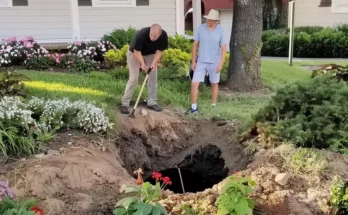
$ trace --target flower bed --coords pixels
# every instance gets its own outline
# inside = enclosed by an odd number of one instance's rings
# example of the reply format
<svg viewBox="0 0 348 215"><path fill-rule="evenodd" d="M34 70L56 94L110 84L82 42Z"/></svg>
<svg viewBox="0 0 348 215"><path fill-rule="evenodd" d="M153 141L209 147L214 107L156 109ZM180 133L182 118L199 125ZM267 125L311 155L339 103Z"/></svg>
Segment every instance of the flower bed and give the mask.
<svg viewBox="0 0 348 215"><path fill-rule="evenodd" d="M0 143L0 154L19 154L34 154L41 143L53 136L54 132L62 128L70 128L81 129L87 133L91 133L106 132L109 126L109 119L105 114L103 110L92 103L88 103L83 101L76 101L72 102L67 99L57 100L45 100L35 97L25 102L21 101L19 97L10 97L4 96L0 102L0 130L3 134Z"/></svg>
<svg viewBox="0 0 348 215"><path fill-rule="evenodd" d="M68 46L68 54L51 53L35 41L33 37L26 37L21 40L17 40L14 36L13 37L3 40L4 44L0 45L0 67L7 69L10 67L24 67L31 70L46 70L50 68L57 68L70 71L71 72L81 72L86 73L98 69L106 68L103 66L104 60L104 54L110 50L116 50L116 47L110 41L94 41L90 42L78 41Z"/></svg>

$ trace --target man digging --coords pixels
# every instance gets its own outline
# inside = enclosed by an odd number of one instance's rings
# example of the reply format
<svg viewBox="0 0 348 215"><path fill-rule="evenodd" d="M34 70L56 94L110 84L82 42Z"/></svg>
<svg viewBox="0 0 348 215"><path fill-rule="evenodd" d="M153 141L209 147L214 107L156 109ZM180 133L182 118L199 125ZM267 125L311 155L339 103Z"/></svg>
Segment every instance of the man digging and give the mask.
<svg viewBox="0 0 348 215"><path fill-rule="evenodd" d="M129 79L126 86L124 95L122 98L122 104L120 109L121 113L125 114L129 114L129 105L135 89L138 83L139 73L139 68L145 72L150 68L152 68L148 79L148 94L149 96L147 102L148 107L159 112L163 110L157 103L157 64L162 56L162 52L168 48L168 37L166 31L163 30L160 25L154 24L150 27L146 27L137 32L130 45L127 55L127 63L129 70Z"/></svg>

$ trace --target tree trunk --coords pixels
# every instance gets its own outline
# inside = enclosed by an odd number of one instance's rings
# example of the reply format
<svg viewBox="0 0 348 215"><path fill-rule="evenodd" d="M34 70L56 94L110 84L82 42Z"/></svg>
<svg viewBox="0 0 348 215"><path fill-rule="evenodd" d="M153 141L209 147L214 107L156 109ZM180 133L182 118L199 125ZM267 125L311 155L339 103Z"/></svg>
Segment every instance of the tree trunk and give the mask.
<svg viewBox="0 0 348 215"><path fill-rule="evenodd" d="M235 0L233 16L233 23L230 44L230 54L227 85L229 89L239 92L251 92L263 88L260 71L261 67L261 53L262 43L261 39L263 22L262 17L262 12L263 0Z"/></svg>

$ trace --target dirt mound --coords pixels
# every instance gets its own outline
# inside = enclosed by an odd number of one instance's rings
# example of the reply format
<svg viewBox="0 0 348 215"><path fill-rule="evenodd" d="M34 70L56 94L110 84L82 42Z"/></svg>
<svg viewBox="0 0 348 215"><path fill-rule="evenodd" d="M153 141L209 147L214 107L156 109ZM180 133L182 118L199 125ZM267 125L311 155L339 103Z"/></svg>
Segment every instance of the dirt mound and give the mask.
<svg viewBox="0 0 348 215"><path fill-rule="evenodd" d="M111 214L117 201L124 196L118 193L122 184L135 184L134 170L140 168L144 169L144 179L148 178L153 171L164 171L171 168L180 167L188 190L190 190L190 178L186 173L196 175L196 180L201 181L200 191L222 180L230 172L245 169L250 160L249 156L244 156L242 145L237 144L233 137L234 129L232 122L226 122L222 120L202 121L188 119L168 111L161 112L143 111L144 116L137 112L135 119L124 115L118 115L117 136L113 139L106 139L102 137L84 135L78 132L67 131L59 133L43 153L7 166L6 173L0 175L0 181L9 180L11 186L18 198L34 197L42 200L40 204L47 214L54 215L71 214L80 215ZM171 175L177 187L180 183L176 173ZM216 181L208 181L209 177L215 177ZM206 175L205 179L202 175Z"/></svg>
<svg viewBox="0 0 348 215"><path fill-rule="evenodd" d="M96 140L88 140L78 133L72 134L68 132L64 132L57 135L51 146L47 152L25 160L18 165L12 166L12 170L5 175L10 182L17 197L21 198L28 197L34 197L41 200L40 204L48 214L49 210L51 215L60 214L96 214L99 212L107 214L111 214L113 208L116 201L115 194L119 192L120 186L125 183L132 184L134 181L121 166L114 153L112 145L106 144L104 149L107 148L104 152L94 144Z"/></svg>

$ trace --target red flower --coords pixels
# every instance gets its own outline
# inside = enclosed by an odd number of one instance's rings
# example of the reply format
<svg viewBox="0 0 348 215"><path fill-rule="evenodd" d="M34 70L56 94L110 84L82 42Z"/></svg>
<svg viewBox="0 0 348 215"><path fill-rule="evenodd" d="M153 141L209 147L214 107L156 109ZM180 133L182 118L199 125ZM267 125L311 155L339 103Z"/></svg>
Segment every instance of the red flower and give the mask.
<svg viewBox="0 0 348 215"><path fill-rule="evenodd" d="M169 177L164 177L163 180L164 183L168 185L171 185L172 183Z"/></svg>
<svg viewBox="0 0 348 215"><path fill-rule="evenodd" d="M235 175L239 172L236 171L234 171L233 174Z"/></svg>
<svg viewBox="0 0 348 215"><path fill-rule="evenodd" d="M158 172L153 172L152 177L152 178L156 179L156 181L162 180L162 174Z"/></svg>
<svg viewBox="0 0 348 215"><path fill-rule="evenodd" d="M32 207L31 210L32 211L37 214L42 215L44 215L44 213L42 209L40 207L36 206L34 207Z"/></svg>

